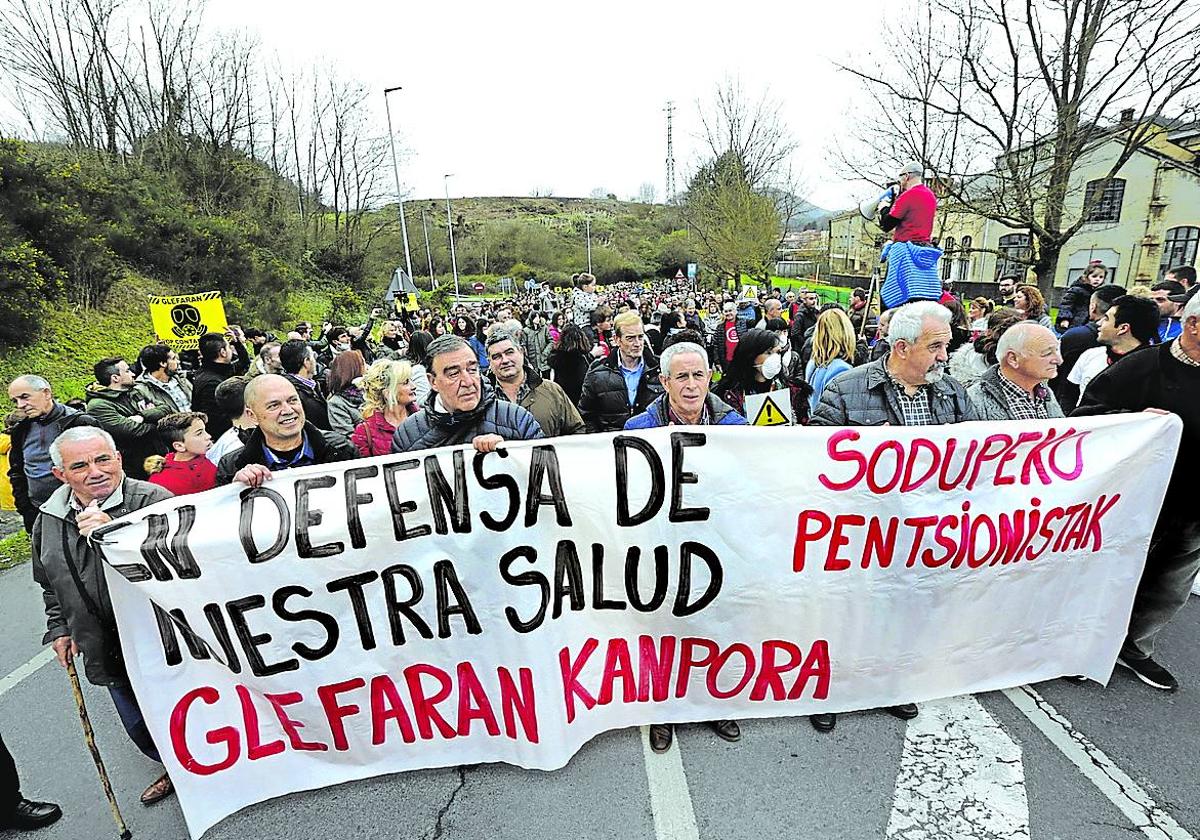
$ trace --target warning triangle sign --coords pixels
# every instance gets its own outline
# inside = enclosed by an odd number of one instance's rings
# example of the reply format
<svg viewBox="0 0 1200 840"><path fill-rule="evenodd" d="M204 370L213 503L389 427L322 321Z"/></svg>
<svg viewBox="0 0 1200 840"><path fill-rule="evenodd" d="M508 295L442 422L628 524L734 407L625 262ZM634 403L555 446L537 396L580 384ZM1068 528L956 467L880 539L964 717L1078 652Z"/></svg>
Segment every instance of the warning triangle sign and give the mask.
<svg viewBox="0 0 1200 840"><path fill-rule="evenodd" d="M676 275L675 275L674 279L679 280L686 279L682 269L677 269Z"/></svg>
<svg viewBox="0 0 1200 840"><path fill-rule="evenodd" d="M787 416L768 395L751 423L755 426L769 426L786 425L790 423Z"/></svg>

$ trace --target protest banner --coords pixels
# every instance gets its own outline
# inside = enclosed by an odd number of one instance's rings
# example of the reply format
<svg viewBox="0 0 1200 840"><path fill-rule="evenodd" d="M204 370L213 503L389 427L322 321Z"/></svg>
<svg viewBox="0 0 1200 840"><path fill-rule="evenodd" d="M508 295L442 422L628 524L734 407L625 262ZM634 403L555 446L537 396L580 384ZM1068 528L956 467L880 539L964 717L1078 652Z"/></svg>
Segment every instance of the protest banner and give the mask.
<svg viewBox="0 0 1200 840"><path fill-rule="evenodd" d="M1177 416L1140 415L919 427L792 428L681 427L514 443L493 454L457 447L288 470L256 489L235 486L161 502L102 529L105 569L130 677L194 837L240 807L283 794L399 770L501 761L542 770L561 768L586 741L605 730L642 724L840 712L998 689L1067 674L1109 679L1182 431Z"/></svg>
<svg viewBox="0 0 1200 840"><path fill-rule="evenodd" d="M228 326L220 292L213 291L184 295L164 296L148 295L152 324L158 339L177 351L198 349L199 337L209 332L223 333Z"/></svg>

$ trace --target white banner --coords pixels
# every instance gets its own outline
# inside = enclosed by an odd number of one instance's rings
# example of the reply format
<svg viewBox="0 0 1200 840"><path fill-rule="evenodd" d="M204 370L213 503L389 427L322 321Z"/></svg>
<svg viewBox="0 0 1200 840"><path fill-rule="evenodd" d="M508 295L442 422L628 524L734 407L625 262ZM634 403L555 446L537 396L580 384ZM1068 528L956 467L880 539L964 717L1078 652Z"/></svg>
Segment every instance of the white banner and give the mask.
<svg viewBox="0 0 1200 840"><path fill-rule="evenodd" d="M642 724L838 712L997 689L1074 673L1105 682L1111 674L1182 429L1178 417L1144 414L1056 421L907 428L674 428L513 444L505 452L483 455L462 447L287 471L254 492L240 486L172 500L133 514L106 534L107 575L132 683L174 782L193 837L242 806L290 792L409 769L499 761L546 770L560 768L588 739L605 730Z"/></svg>

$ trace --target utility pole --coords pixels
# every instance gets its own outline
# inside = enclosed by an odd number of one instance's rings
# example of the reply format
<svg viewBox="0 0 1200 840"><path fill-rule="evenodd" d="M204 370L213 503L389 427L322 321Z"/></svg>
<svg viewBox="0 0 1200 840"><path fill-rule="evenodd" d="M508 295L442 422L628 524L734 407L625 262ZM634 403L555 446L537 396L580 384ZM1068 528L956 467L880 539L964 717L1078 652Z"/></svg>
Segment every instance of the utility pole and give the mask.
<svg viewBox="0 0 1200 840"><path fill-rule="evenodd" d="M397 201L398 205L402 234L406 269L410 282L413 276L412 271L409 244L407 233L405 216L398 172L398 165L390 112L390 106L388 95L392 92L402 90L399 86L384 89L385 103L385 110L387 119Z"/></svg>
<svg viewBox="0 0 1200 840"><path fill-rule="evenodd" d="M590 234L590 216L585 216L585 222L587 245L587 255L588 273L592 274L592 254Z"/></svg>
<svg viewBox="0 0 1200 840"><path fill-rule="evenodd" d="M664 110L667 116L666 127L667 146L666 157L666 204L674 204L676 199L675 176L675 161L673 151L673 114L674 108L673 101L668 101Z"/></svg>
<svg viewBox="0 0 1200 840"><path fill-rule="evenodd" d="M427 255L429 274L431 286L431 290L436 289L437 285L434 276L431 252L430 247L425 207L422 207L422 224Z"/></svg>
<svg viewBox="0 0 1200 840"><path fill-rule="evenodd" d="M454 281L456 302L460 300L459 278L457 270L456 258L453 231L453 223L451 211L450 197L448 191L448 180L453 174L444 174L444 180L448 227L449 239L449 243L452 261L452 269Z"/></svg>

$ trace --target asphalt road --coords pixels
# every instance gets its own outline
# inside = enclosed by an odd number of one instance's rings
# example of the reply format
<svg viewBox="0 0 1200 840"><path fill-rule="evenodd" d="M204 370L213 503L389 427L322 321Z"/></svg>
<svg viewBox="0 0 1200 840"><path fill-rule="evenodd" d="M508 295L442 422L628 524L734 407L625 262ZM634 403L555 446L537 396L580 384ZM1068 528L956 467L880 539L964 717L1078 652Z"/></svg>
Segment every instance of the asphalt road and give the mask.
<svg viewBox="0 0 1200 840"><path fill-rule="evenodd" d="M477 838L649 838L653 840L736 838L1034 838L1038 840L1124 840L1139 836L1177 840L1200 838L1200 599L1194 598L1160 641L1160 659L1177 673L1184 687L1173 696L1154 691L1118 669L1108 688L1057 681L1010 692L927 704L918 720L907 724L878 711L843 715L834 733L818 734L803 718L746 721L741 744L726 744L702 726L681 727L676 749L664 756L648 755L639 730L611 731L585 746L566 768L549 774L495 764L398 774L285 797L247 808L212 829L206 838L473 840ZM0 638L0 730L17 759L25 795L61 802L66 815L57 825L34 834L41 840L117 837L80 732L66 676L54 662L36 667L42 626L40 597L26 566L0 573L0 609L5 633ZM135 837L168 840L188 837L175 799L144 809L137 795L160 771L127 741L105 692L87 687L88 705L118 798Z"/></svg>

